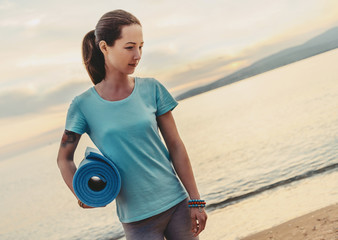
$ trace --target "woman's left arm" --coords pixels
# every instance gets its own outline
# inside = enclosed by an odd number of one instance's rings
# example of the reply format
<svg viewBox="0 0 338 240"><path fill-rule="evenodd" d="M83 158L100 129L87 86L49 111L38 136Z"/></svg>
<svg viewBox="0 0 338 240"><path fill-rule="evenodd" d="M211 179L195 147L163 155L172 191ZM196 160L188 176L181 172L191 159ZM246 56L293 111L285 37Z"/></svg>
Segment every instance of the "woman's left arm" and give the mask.
<svg viewBox="0 0 338 240"><path fill-rule="evenodd" d="M158 125L171 157L172 161L174 167L176 172L187 191L189 195L190 199L200 199L200 195L198 191L192 168L186 149L183 142L180 137L171 111L170 111L158 117L157 118ZM200 212L198 208L191 208L192 230L195 236L199 235L200 232L204 230L207 218L207 216L204 210Z"/></svg>

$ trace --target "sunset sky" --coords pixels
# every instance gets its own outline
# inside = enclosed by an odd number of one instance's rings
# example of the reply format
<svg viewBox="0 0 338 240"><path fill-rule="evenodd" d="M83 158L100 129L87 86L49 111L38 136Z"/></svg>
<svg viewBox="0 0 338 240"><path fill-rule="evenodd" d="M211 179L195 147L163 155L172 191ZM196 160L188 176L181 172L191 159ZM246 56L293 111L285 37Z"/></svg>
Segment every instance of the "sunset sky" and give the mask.
<svg viewBox="0 0 338 240"><path fill-rule="evenodd" d="M139 18L143 26L145 44L142 59L135 75L143 77L148 76L155 77L166 85L173 94L178 93L192 87L216 80L263 57L288 47L299 44L333 27L338 25L338 0L241 0L237 1L229 0L194 0L182 1L176 0L166 1L160 0L68 1L64 0L52 1L35 0L31 1L15 0L17 1L0 1L1 62L0 67L0 130L8 139L0 144L0 148L18 140L14 137L10 137L13 126L26 139L37 134L51 130L64 120L64 115L69 102L75 96L92 85L82 64L80 47L83 36L94 28L99 18L108 11L120 8L129 11ZM46 120L47 116L53 116Z"/></svg>

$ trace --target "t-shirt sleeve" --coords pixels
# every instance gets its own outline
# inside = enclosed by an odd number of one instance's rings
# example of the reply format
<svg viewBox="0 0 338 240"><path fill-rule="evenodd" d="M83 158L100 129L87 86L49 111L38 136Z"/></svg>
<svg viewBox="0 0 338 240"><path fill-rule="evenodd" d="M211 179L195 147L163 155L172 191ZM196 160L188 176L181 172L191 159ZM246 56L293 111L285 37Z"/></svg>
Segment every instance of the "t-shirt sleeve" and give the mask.
<svg viewBox="0 0 338 240"><path fill-rule="evenodd" d="M82 135L83 133L87 132L87 123L85 118L79 107L79 106L77 102L77 98L74 98L68 110L65 129Z"/></svg>
<svg viewBox="0 0 338 240"><path fill-rule="evenodd" d="M174 109L178 104L178 103L168 91L161 83L156 80L155 79L156 87L156 105L157 107L156 116L159 116L164 114Z"/></svg>

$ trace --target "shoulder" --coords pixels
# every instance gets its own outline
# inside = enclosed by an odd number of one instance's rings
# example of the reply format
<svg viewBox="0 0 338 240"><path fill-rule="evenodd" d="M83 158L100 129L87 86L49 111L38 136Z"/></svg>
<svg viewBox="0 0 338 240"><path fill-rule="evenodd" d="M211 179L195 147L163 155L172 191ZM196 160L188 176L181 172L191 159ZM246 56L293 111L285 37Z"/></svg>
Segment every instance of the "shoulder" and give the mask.
<svg viewBox="0 0 338 240"><path fill-rule="evenodd" d="M154 78L149 77L145 77L141 78L142 77L136 77L137 80L139 84L146 85L155 85L159 83L159 81Z"/></svg>
<svg viewBox="0 0 338 240"><path fill-rule="evenodd" d="M74 97L73 102L80 104L84 103L85 102L91 98L92 98L93 94L93 87L92 87L88 89L82 93Z"/></svg>
<svg viewBox="0 0 338 240"><path fill-rule="evenodd" d="M138 83L141 87L142 88L152 89L153 91L158 92L156 91L161 91L161 89L166 89L166 87L158 80L157 79L148 77L149 78L140 78L138 77L137 79Z"/></svg>
<svg viewBox="0 0 338 240"><path fill-rule="evenodd" d="M142 96L149 94L150 95L156 95L157 89L160 83L159 82L159 81L154 78L147 77L143 78L137 77L135 81L137 81L138 89Z"/></svg>
<svg viewBox="0 0 338 240"><path fill-rule="evenodd" d="M93 101L92 102L93 97L92 88L89 88L89 89L74 97L71 102L68 111L71 112L75 112L79 111L81 112L89 106L91 106Z"/></svg>
<svg viewBox="0 0 338 240"><path fill-rule="evenodd" d="M92 96L93 92L93 87L90 87L90 88L80 94L75 97L79 99L84 99L88 97Z"/></svg>

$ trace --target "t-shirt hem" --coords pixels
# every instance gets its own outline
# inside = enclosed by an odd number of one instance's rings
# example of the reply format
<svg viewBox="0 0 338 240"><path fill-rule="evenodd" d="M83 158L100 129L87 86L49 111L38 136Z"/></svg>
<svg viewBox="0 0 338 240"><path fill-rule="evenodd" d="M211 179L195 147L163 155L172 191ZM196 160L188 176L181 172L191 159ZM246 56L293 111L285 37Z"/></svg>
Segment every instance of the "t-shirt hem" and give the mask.
<svg viewBox="0 0 338 240"><path fill-rule="evenodd" d="M169 209L182 201L188 197L187 193L185 193L174 201L167 205L155 211L145 214L144 215L132 218L125 219L119 218L121 223L129 223L143 220L161 213Z"/></svg>
<svg viewBox="0 0 338 240"><path fill-rule="evenodd" d="M79 129L67 127L64 129L67 130L81 135L85 133L85 131Z"/></svg>

